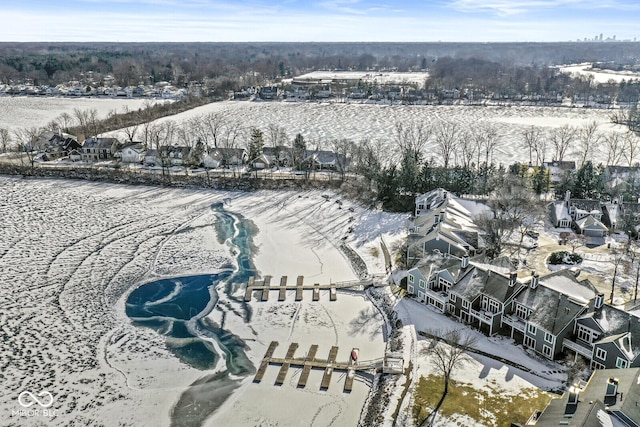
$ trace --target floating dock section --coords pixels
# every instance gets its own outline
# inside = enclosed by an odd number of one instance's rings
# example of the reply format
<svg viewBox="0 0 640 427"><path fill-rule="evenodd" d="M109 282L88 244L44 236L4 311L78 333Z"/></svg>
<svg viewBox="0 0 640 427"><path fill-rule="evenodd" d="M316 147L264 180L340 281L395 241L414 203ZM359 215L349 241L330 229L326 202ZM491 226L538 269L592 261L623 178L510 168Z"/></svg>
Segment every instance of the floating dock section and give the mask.
<svg viewBox="0 0 640 427"><path fill-rule="evenodd" d="M308 290L312 290L312 301L320 301L320 290L329 290L329 301L337 301L337 290L341 288L362 288L366 285L371 285L370 281L356 281L322 284L316 283L312 285L304 285L304 276L297 276L296 285L287 285L287 276L282 276L278 286L271 286L272 275L266 275L262 281L257 281L253 276L249 278L245 288L244 301L248 302L252 300L254 290L259 292L258 297L259 301L268 301L270 291L278 291L278 301L282 302L286 300L287 290L295 291L295 302L303 301L303 291Z"/></svg>

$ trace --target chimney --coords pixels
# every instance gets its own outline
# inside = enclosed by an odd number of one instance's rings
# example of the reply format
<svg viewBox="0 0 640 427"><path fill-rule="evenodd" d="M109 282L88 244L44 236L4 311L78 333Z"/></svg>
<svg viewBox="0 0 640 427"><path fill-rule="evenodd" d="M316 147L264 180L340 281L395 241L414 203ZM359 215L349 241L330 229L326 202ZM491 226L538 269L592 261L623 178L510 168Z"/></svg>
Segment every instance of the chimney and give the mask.
<svg viewBox="0 0 640 427"><path fill-rule="evenodd" d="M514 286L516 282L517 276L517 272L513 271L509 273L509 286Z"/></svg>
<svg viewBox="0 0 640 427"><path fill-rule="evenodd" d="M597 295L595 299L594 306L597 309L601 308L603 306L604 300L604 294L601 293Z"/></svg>
<svg viewBox="0 0 640 427"><path fill-rule="evenodd" d="M570 190L566 190L565 195L565 202L567 203L567 207L568 206L571 196L571 192Z"/></svg>
<svg viewBox="0 0 640 427"><path fill-rule="evenodd" d="M538 286L539 282L539 275L534 271L532 271L532 276L530 285L531 289L535 289Z"/></svg>
<svg viewBox="0 0 640 427"><path fill-rule="evenodd" d="M466 269L468 267L469 263L469 257L468 255L464 255L461 259L461 267L462 269Z"/></svg>

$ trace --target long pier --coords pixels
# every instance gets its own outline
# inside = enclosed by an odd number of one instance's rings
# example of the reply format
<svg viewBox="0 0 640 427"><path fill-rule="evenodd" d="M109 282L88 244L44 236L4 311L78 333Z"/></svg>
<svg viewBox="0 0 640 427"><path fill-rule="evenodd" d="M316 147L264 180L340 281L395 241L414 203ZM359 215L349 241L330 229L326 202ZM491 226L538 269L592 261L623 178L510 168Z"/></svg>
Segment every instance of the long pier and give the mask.
<svg viewBox="0 0 640 427"><path fill-rule="evenodd" d="M287 284L288 280L287 276L282 276L280 280L280 284L275 286L271 285L272 276L268 275L261 281L256 281L255 277L251 276L246 285L244 297L245 302L251 301L253 296L254 291L258 291L258 301L268 302L270 291L278 291L278 301L282 302L286 300L287 291L295 291L295 302L302 301L303 297L303 291L308 290L312 290L312 301L320 301L320 290L329 290L329 297L330 301L337 301L337 290L343 288L361 288L372 284L372 280L359 280L326 284L321 284L317 283L311 284L304 284L304 276L297 276L296 284Z"/></svg>
<svg viewBox="0 0 640 427"><path fill-rule="evenodd" d="M357 371L366 372L374 370L382 369L384 365L384 358L360 362L356 362L352 360L350 350L347 362L337 362L339 346L332 346L329 352L327 359L319 359L315 357L318 349L318 345L311 345L305 357L295 359L294 355L299 346L298 343L291 343L284 358L273 357L274 350L279 345L277 341L272 341L269 346L262 360L259 368L254 378L253 383L261 383L268 365L280 365L280 369L274 384L280 386L284 383L287 374L290 367L303 368L297 384L297 388L305 388L312 369L320 369L324 370L321 382L320 389L325 391L329 388L332 375L334 371L346 371L345 382L343 392L352 392L354 378Z"/></svg>

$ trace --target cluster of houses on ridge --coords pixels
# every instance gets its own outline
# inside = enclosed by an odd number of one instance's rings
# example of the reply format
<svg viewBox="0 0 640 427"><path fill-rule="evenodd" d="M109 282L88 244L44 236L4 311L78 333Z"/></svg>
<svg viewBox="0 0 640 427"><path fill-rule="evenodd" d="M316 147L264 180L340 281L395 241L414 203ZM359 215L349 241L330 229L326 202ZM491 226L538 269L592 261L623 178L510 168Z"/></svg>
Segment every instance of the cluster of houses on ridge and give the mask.
<svg viewBox="0 0 640 427"><path fill-rule="evenodd" d="M158 82L153 85L146 85L128 86L122 87L114 84L114 79L105 78L104 82L98 83L92 81L86 82L72 81L65 84L60 84L55 86L39 85L35 85L31 83L17 84L0 84L0 95L19 96L40 96L63 97L99 97L122 98L142 98L171 99L175 100L182 99L193 93L193 88L180 88L173 86L167 82Z"/></svg>
<svg viewBox="0 0 640 427"><path fill-rule="evenodd" d="M407 254L409 262L417 262L407 273L407 291L432 308L473 326L488 335L500 334L508 336L546 358L553 360L564 354L571 354L584 357L593 369L640 367L640 309L628 311L606 303L604 296L587 280L578 280L575 274L567 269L541 276L534 271L519 278L508 259L500 259L496 262L487 263L482 254L485 246L480 231L473 224L473 217L487 209L481 202L462 200L441 188L416 198L414 226L410 231ZM596 211L579 208L567 194L567 199L550 204L552 214L560 204L573 213L572 222L582 224L584 212L596 219ZM613 207L624 208L624 203L611 203ZM586 227L583 232L590 232L591 228Z"/></svg>
<svg viewBox="0 0 640 427"><path fill-rule="evenodd" d="M241 148L204 147L200 149L196 147L173 145L161 146L157 149L148 149L140 142L122 142L116 138L106 137L89 137L81 144L75 136L60 132L44 132L31 147L39 152L38 157L42 162L66 158L71 161L80 161L88 163L116 161L131 164L143 164L149 166L182 166L214 168L237 166L246 166L256 169L264 169L278 167L294 167L293 148L285 146L264 147L261 154L253 159L248 159L248 150ZM324 150L306 150L299 162L302 168L312 170L346 171L351 160L342 154Z"/></svg>
<svg viewBox="0 0 640 427"><path fill-rule="evenodd" d="M469 88L444 88L438 89L420 88L413 84L368 84L352 79L294 79L286 84L243 88L229 94L229 98L237 100L265 100L304 101L343 100L379 102L384 101L408 104L451 105L455 104L484 105L493 105L512 104L538 106L586 106L596 108L611 108L619 102L609 94L577 94L566 98L562 93L554 91L542 94L524 94L518 93L485 91ZM635 99L629 106L637 104Z"/></svg>

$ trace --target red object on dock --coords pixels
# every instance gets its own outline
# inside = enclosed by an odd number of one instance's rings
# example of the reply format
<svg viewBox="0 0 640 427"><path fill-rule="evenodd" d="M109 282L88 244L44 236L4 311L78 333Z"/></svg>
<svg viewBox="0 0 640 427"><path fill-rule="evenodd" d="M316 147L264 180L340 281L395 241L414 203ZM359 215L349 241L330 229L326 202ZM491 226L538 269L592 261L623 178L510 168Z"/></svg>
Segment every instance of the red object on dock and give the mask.
<svg viewBox="0 0 640 427"><path fill-rule="evenodd" d="M351 357L354 362L357 362L358 358L359 349L355 348L354 348L351 353Z"/></svg>

